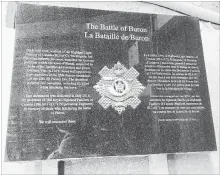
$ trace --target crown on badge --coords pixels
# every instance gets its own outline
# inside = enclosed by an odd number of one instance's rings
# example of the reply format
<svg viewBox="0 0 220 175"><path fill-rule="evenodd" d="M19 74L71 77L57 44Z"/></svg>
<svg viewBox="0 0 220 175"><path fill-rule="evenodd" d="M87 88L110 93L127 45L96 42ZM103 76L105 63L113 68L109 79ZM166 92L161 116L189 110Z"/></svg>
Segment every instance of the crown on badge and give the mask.
<svg viewBox="0 0 220 175"><path fill-rule="evenodd" d="M123 74L126 70L126 69L118 60L117 64L114 65L113 70L116 75L120 75Z"/></svg>

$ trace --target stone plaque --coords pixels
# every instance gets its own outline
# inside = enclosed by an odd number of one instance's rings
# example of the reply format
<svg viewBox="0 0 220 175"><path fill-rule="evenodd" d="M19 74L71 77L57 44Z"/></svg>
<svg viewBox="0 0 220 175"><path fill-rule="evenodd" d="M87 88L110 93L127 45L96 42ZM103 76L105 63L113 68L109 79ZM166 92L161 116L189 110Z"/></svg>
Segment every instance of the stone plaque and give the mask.
<svg viewBox="0 0 220 175"><path fill-rule="evenodd" d="M189 152L212 151L216 150L216 146L203 53L198 19L182 16L166 16L153 14L133 13L74 8L18 4L15 27L16 33L14 63L7 137L6 160L14 161L91 157L137 155Z"/></svg>

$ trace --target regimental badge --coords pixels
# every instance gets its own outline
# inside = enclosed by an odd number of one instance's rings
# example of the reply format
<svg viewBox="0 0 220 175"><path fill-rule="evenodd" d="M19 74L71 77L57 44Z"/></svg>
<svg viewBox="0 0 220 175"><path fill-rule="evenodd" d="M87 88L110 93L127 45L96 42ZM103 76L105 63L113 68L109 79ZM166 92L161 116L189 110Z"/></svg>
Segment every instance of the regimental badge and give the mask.
<svg viewBox="0 0 220 175"><path fill-rule="evenodd" d="M129 70L123 65L119 62L116 62L118 63L114 65L114 67L110 69L106 66L105 66L100 70L99 74L101 77L101 79L94 87L99 93L102 96L98 102L104 109L106 109L110 106L111 106L120 114L125 110L128 105L130 105L134 110L141 102L138 97L140 93L144 90L145 87L137 80L139 73L132 66Z"/></svg>

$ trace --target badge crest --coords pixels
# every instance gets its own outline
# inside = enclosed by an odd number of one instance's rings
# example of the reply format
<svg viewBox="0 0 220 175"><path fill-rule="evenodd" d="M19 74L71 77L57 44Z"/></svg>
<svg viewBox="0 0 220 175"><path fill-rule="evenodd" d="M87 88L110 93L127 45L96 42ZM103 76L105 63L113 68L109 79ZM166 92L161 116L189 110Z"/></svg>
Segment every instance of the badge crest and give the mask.
<svg viewBox="0 0 220 175"><path fill-rule="evenodd" d="M94 87L98 93L102 96L98 102L105 109L106 109L110 106L111 106L120 114L125 110L127 106L131 106L134 110L141 102L138 97L140 93L144 90L145 87L137 80L139 73L132 66L129 70L123 65L119 62L116 62L118 63L114 65L114 67L110 69L106 66L105 66L100 70L99 74L101 77L101 79Z"/></svg>

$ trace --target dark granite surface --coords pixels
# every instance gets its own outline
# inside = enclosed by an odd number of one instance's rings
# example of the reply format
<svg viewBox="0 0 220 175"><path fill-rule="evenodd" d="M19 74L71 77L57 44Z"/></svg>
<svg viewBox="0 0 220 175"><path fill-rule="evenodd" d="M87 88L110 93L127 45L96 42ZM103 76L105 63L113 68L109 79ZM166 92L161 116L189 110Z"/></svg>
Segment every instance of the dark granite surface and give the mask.
<svg viewBox="0 0 220 175"><path fill-rule="evenodd" d="M7 160L11 161L49 159L103 156L138 155L165 153L208 151L216 150L215 138L211 112L203 54L200 32L198 19L189 17L167 16L137 13L130 13L60 7L54 7L19 4L17 9L16 20L16 39L12 86L6 153ZM22 59L25 55L27 49L68 50L87 51L92 52L94 63L92 70L92 75L89 81L89 86L79 88L75 90L43 90L36 86L30 86L26 84L26 67ZM145 59L144 54L171 55L185 55L198 56L198 67L200 71L199 86L190 91L163 91L157 90L153 87L149 88L148 79L144 69ZM146 88L138 97L141 102L134 110L130 105L120 114L111 106L105 109L97 102L102 96L93 88L100 79L99 71L105 66L112 68L118 61L128 69L134 67L139 73L137 80ZM52 115L47 111L25 111L21 105L22 101L26 94L81 94L83 93L90 94L94 102L91 110L77 111L66 111L64 115ZM197 113L163 114L156 114L148 110L150 95L192 95L195 94L200 95L204 109ZM137 34L142 37L148 37L149 41L124 40L85 38L85 32L100 32L100 30L90 30L86 27L86 23L100 24L120 26L130 26L148 29L148 32L127 32L115 31L119 35ZM39 120L76 120L75 124L39 124ZM160 122L159 119L167 119L190 118L195 120L184 122L179 120L175 121ZM109 34L109 30L102 33Z"/></svg>

